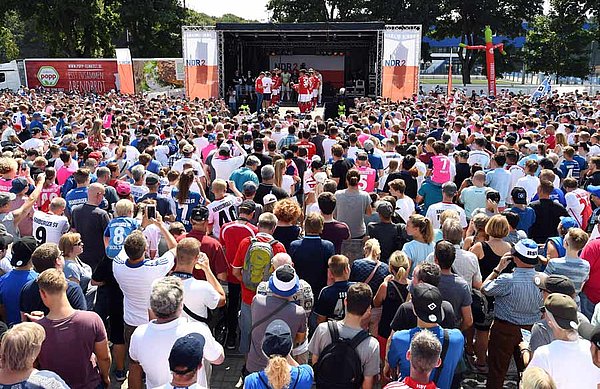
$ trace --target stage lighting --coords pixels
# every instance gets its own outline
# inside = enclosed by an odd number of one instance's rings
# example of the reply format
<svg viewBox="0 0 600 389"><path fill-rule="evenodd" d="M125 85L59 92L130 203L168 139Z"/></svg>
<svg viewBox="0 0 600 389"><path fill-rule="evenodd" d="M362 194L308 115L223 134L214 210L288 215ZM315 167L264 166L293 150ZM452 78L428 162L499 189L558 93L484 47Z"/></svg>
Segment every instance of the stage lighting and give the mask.
<svg viewBox="0 0 600 389"><path fill-rule="evenodd" d="M258 34L254 34L254 38L258 38Z"/></svg>
<svg viewBox="0 0 600 389"><path fill-rule="evenodd" d="M358 33L358 38L361 38L362 37L362 33Z"/></svg>
<svg viewBox="0 0 600 389"><path fill-rule="evenodd" d="M307 38L310 39L311 38L311 34L309 34L311 33L307 34Z"/></svg>

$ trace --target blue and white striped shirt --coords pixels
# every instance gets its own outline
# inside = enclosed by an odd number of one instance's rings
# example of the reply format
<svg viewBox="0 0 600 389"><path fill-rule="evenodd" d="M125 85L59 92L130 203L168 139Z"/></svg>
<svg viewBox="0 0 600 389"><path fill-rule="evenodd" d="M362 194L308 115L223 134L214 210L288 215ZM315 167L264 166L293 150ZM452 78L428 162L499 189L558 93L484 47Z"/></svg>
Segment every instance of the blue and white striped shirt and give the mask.
<svg viewBox="0 0 600 389"><path fill-rule="evenodd" d="M578 258L564 257L562 258L556 258L550 259L544 272L549 275L554 274L562 275L568 277L573 283L577 294L580 293L584 282L588 281L590 269L590 264L585 260Z"/></svg>
<svg viewBox="0 0 600 389"><path fill-rule="evenodd" d="M485 282L483 286L483 291L485 295L495 297L494 308L495 317L502 320L518 325L532 325L539 320L541 316L540 311L543 301L541 292L534 282L534 278L537 273L534 268L515 268L512 274L502 274L497 278L493 280Z"/></svg>

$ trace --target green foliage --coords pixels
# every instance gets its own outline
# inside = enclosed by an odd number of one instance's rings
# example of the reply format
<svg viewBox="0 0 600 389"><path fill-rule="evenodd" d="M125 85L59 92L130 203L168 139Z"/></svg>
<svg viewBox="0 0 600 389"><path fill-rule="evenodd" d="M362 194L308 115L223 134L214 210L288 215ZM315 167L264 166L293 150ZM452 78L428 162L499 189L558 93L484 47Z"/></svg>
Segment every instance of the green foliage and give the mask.
<svg viewBox="0 0 600 389"><path fill-rule="evenodd" d="M552 0L549 15L537 16L532 24L531 29L528 33L525 48L525 56L530 70L540 72L556 74L557 78L566 76L585 77L590 74L589 63L590 55L589 46L593 38L593 31L584 30L585 14L584 6L576 0Z"/></svg>
<svg viewBox="0 0 600 389"><path fill-rule="evenodd" d="M11 61L18 58L20 52L19 45L23 37L24 31L24 24L16 11L6 11L2 16L2 12L0 9L0 62Z"/></svg>

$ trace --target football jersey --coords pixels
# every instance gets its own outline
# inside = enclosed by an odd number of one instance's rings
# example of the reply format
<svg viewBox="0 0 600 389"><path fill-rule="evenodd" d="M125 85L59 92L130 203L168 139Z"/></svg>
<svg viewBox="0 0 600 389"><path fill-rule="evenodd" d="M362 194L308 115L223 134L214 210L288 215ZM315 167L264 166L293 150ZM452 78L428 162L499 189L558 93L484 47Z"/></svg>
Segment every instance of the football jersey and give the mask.
<svg viewBox="0 0 600 389"><path fill-rule="evenodd" d="M375 187L376 174L376 170L372 168L366 167L356 167L360 175L360 180L358 185L359 189L370 193L374 191Z"/></svg>
<svg viewBox="0 0 600 389"><path fill-rule="evenodd" d="M53 243L58 244L61 237L64 234L70 229L70 225L66 216L63 216L46 213L38 210L33 213L33 234L39 244L48 243Z"/></svg>
<svg viewBox="0 0 600 389"><path fill-rule="evenodd" d="M298 94L308 94L312 92L311 87L311 85L309 77L305 76L301 76L298 80L297 89Z"/></svg>
<svg viewBox="0 0 600 389"><path fill-rule="evenodd" d="M466 220L466 216L465 212L463 208L455 204L451 203L440 202L430 205L425 216L432 221L432 225L435 230L441 228L440 223L440 217L443 212L447 210L452 210L456 211L459 215L461 226L463 228L467 228L468 224Z"/></svg>
<svg viewBox="0 0 600 389"><path fill-rule="evenodd" d="M135 203L139 202L142 197L148 193L149 193L149 189L144 185L133 185L133 184L130 186L131 190L131 194L134 199Z"/></svg>
<svg viewBox="0 0 600 389"><path fill-rule="evenodd" d="M187 198L183 203L180 203L177 197L178 192L178 188L173 188L171 193L174 200L176 204L176 220L182 223L185 227L188 233L191 229L191 224L190 220L192 211L193 208L199 205L204 205L206 201L201 195L200 193L196 192L190 191Z"/></svg>
<svg viewBox="0 0 600 389"><path fill-rule="evenodd" d="M37 204L38 209L44 212L48 212L51 201L55 198L60 196L60 186L56 184L52 184L50 187L46 187L42 188Z"/></svg>
<svg viewBox="0 0 600 389"><path fill-rule="evenodd" d="M109 238L109 242L106 248L106 255L112 259L116 257L123 248L124 241L132 232L139 228L140 224L138 220L130 217L117 217L109 222L104 232L104 236Z"/></svg>
<svg viewBox="0 0 600 389"><path fill-rule="evenodd" d="M209 224L212 224L213 236L219 237L221 226L237 219L237 206L241 205L242 199L231 195L227 195L222 199L213 201L213 202L207 205L209 212Z"/></svg>
<svg viewBox="0 0 600 389"><path fill-rule="evenodd" d="M451 162L449 157L442 155L431 156L432 166L432 180L433 182L442 184L451 180L451 172L450 174L451 166Z"/></svg>
<svg viewBox="0 0 600 389"><path fill-rule="evenodd" d="M88 188L86 187L78 187L70 190L65 197L65 198L67 204L67 208L70 212L76 205L84 204L87 202Z"/></svg>
<svg viewBox="0 0 600 389"><path fill-rule="evenodd" d="M577 221L581 228L581 229L586 230L588 222L592 213L592 210L588 192L582 189L578 188L574 190L565 194L566 208L570 216L574 217Z"/></svg>

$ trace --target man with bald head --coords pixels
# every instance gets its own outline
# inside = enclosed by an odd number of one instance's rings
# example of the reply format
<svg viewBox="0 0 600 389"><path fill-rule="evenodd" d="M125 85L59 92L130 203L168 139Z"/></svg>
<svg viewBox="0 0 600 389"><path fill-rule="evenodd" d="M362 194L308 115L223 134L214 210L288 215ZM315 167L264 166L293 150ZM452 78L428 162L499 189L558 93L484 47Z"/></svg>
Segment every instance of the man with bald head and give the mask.
<svg viewBox="0 0 600 389"><path fill-rule="evenodd" d="M103 235L109 221L109 217L108 213L99 207L104 199L105 189L103 185L98 183L94 183L89 186L88 190L87 203L76 206L72 211L71 219L71 224L76 231L81 234L83 246L83 253L79 255L81 260L95 269L98 264L101 260L105 252Z"/></svg>

